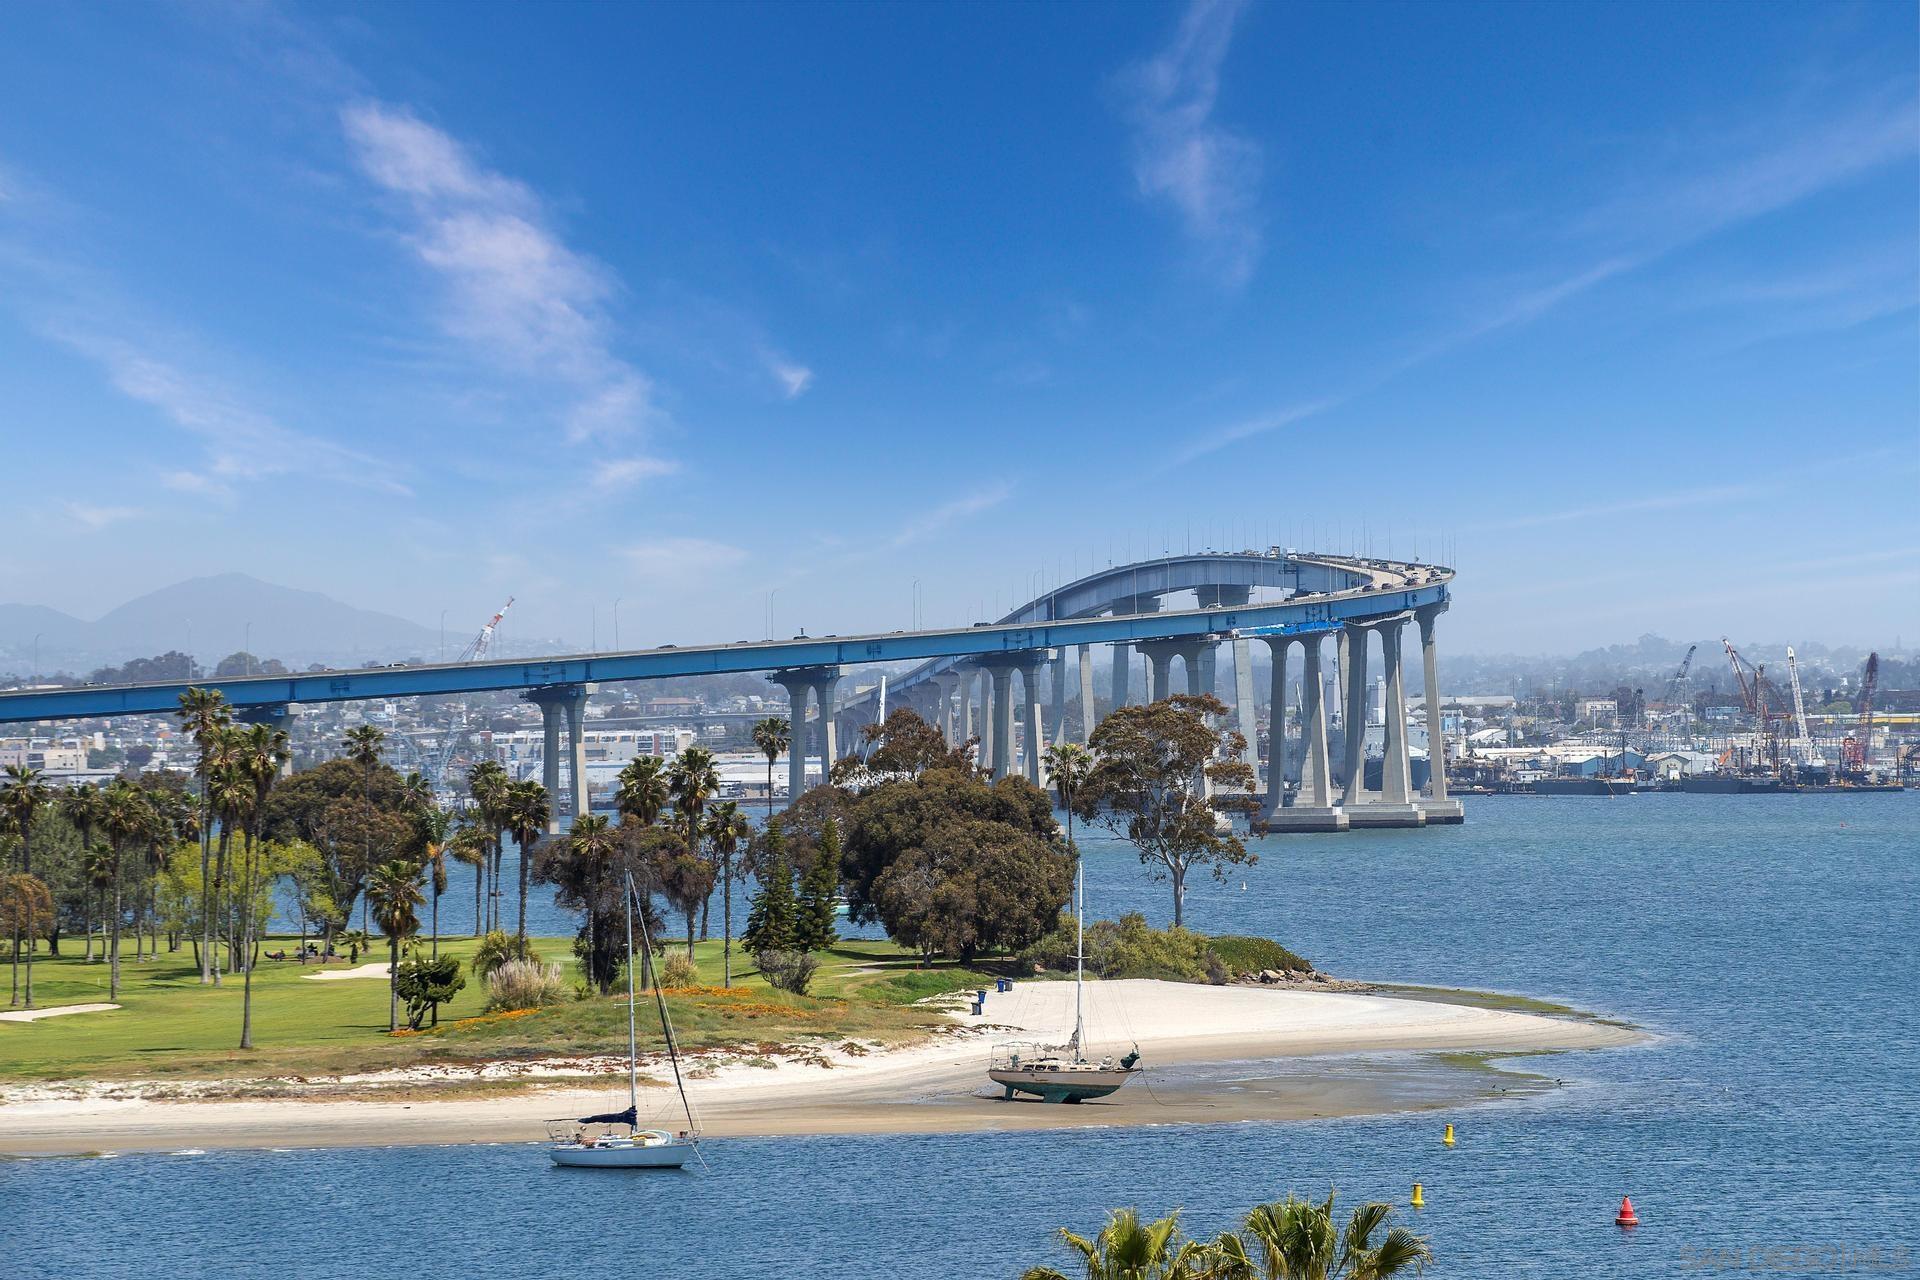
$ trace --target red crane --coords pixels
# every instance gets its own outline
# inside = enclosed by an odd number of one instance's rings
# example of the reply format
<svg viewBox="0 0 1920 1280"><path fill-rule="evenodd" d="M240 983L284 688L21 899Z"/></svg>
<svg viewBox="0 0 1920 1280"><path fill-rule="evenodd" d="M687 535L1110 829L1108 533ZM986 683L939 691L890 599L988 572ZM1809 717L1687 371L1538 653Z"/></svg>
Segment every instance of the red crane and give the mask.
<svg viewBox="0 0 1920 1280"><path fill-rule="evenodd" d="M1842 762L1844 771L1864 774L1871 759L1872 705L1876 687L1879 663L1877 651L1869 654L1864 667L1860 695L1856 703L1858 716L1855 733L1844 738L1842 744Z"/></svg>

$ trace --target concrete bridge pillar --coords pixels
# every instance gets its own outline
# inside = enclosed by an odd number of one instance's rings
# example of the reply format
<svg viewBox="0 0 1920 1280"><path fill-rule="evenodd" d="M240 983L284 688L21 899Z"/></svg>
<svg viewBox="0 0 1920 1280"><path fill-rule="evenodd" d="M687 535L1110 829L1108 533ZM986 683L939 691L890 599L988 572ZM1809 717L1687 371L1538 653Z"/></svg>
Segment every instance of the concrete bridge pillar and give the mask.
<svg viewBox="0 0 1920 1280"><path fill-rule="evenodd" d="M1067 696L1067 663L1064 650L1059 652L1048 662L1050 693L1049 731L1047 740L1049 745L1060 745L1065 743Z"/></svg>
<svg viewBox="0 0 1920 1280"><path fill-rule="evenodd" d="M1374 624L1381 640L1385 697L1381 789L1376 801L1346 808L1351 826L1422 826L1424 818L1411 793L1406 713L1402 634L1405 615ZM1358 684L1364 707L1365 683L1357 678L1350 682L1350 690Z"/></svg>
<svg viewBox="0 0 1920 1280"><path fill-rule="evenodd" d="M1429 798L1420 805L1428 823L1459 823L1465 819L1460 801L1448 798L1446 776L1446 750L1442 726L1442 701L1437 674L1437 659L1434 635L1435 624L1445 605L1416 609L1415 616L1420 628L1424 682L1424 697L1430 770Z"/></svg>
<svg viewBox="0 0 1920 1280"><path fill-rule="evenodd" d="M1332 803L1328 756L1327 721L1325 706L1325 682L1322 670L1322 635L1310 634L1300 638L1305 654L1302 709L1303 739L1305 746L1301 788L1296 797L1296 804L1306 808L1327 809Z"/></svg>
<svg viewBox="0 0 1920 1280"><path fill-rule="evenodd" d="M586 701L596 686L589 684L547 686L531 690L524 697L541 708L543 734L542 757L542 782L549 800L548 834L562 832L565 823L586 813L588 805L583 728ZM563 724L566 729L569 789L563 793L561 786L562 766L561 735Z"/></svg>
<svg viewBox="0 0 1920 1280"><path fill-rule="evenodd" d="M836 667L816 668L811 684L818 707L821 730L820 744L822 753L821 777L824 782L829 778L831 768L838 758L837 709L837 687L841 677L840 669Z"/></svg>
<svg viewBox="0 0 1920 1280"><path fill-rule="evenodd" d="M1270 700L1270 722L1267 779L1267 798L1262 815L1269 821L1286 806L1286 775L1288 767L1286 720L1288 693L1288 653L1294 640L1289 635L1263 637L1269 646L1271 661Z"/></svg>
<svg viewBox="0 0 1920 1280"><path fill-rule="evenodd" d="M1123 643L1115 643L1111 646L1112 660L1112 696L1115 710L1130 704L1130 680L1132 657L1131 647Z"/></svg>
<svg viewBox="0 0 1920 1280"><path fill-rule="evenodd" d="M1232 642L1232 648L1235 678L1235 727L1242 735L1245 741L1241 756L1242 762L1257 770L1259 762L1253 675L1249 639L1236 636Z"/></svg>
<svg viewBox="0 0 1920 1280"><path fill-rule="evenodd" d="M1186 651L1184 657L1187 691L1191 694L1203 694L1217 697L1217 661L1218 643L1208 641L1196 645Z"/></svg>
<svg viewBox="0 0 1920 1280"><path fill-rule="evenodd" d="M809 743L807 716L809 693L818 700L820 740L824 749L823 778L832 765L834 742L834 696L842 672L838 666L783 669L772 673L768 678L786 691L790 706L789 788L788 803L793 803L806 789L806 765Z"/></svg>
<svg viewBox="0 0 1920 1280"><path fill-rule="evenodd" d="M1081 743L1088 744L1096 724L1097 711L1091 657L1091 645L1080 645L1078 651L1079 698L1082 722Z"/></svg>
<svg viewBox="0 0 1920 1280"><path fill-rule="evenodd" d="M1036 650L1018 655L1016 663L1021 674L1026 721L1021 765L1024 776L1037 785L1045 786L1045 772L1042 759L1048 740L1041 709L1042 705L1040 678L1040 669L1059 658L1056 650Z"/></svg>
<svg viewBox="0 0 1920 1280"><path fill-rule="evenodd" d="M992 779L996 782L1008 776L1012 770L1013 729L1012 666L1006 663L996 663L986 668L987 689L990 696L989 722Z"/></svg>
<svg viewBox="0 0 1920 1280"><path fill-rule="evenodd" d="M1158 640L1138 643L1136 647L1146 659L1148 667L1148 685L1145 698L1149 702L1163 700L1172 694L1171 681L1171 662L1175 656L1185 655L1191 644L1188 640Z"/></svg>
<svg viewBox="0 0 1920 1280"><path fill-rule="evenodd" d="M1363 802L1365 789L1364 766L1365 712L1368 628L1363 624L1345 623L1342 629L1341 671L1344 681L1343 725L1345 734L1343 807L1353 807Z"/></svg>

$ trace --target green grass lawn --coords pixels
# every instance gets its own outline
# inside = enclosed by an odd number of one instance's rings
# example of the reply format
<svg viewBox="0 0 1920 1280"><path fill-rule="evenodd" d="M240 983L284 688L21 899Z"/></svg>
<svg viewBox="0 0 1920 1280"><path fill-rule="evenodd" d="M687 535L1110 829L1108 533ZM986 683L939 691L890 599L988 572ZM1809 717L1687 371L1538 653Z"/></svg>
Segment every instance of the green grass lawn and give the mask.
<svg viewBox="0 0 1920 1280"><path fill-rule="evenodd" d="M309 980L322 966L262 960L254 971L252 1051L238 1051L242 996L239 975L226 977L221 988L202 987L190 948L135 964L123 946L120 1009L0 1025L0 1080L195 1079L334 1074L430 1062L459 1062L624 1051L626 1031L625 997L579 999L528 1014L481 1016L485 987L473 978L450 1006L442 1007L440 1027L415 1034L388 1034L388 991L383 979ZM985 974L952 966L916 968L916 957L889 942L848 941L824 953L809 996L799 997L769 988L735 945L733 991L715 991L721 980L721 942L695 945L702 987L669 993L675 1028L687 1048L859 1039L895 1042L918 1036L937 1022L937 1015L911 1003L925 996L984 985ZM108 1002L108 966L80 959L71 944L62 958L37 957L34 973L37 1006ZM577 980L570 939L536 939L541 957L558 962ZM472 938L441 939L441 951L468 959L476 946ZM660 1044L649 1014L641 1018L642 1049ZM262 950L294 949L292 941L275 938ZM385 961L384 949L360 961Z"/></svg>

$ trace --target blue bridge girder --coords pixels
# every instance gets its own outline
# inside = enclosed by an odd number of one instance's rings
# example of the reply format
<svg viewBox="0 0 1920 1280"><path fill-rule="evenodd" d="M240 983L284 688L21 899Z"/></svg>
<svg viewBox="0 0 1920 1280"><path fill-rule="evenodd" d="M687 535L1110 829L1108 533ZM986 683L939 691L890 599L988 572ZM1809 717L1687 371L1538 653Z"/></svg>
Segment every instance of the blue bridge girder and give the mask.
<svg viewBox="0 0 1920 1280"><path fill-rule="evenodd" d="M1292 634L1334 630L1341 622L1377 617L1447 600L1453 573L1449 568L1412 562L1275 550L1185 553L1100 569L1034 598L1005 615L1000 624L1049 624L1099 616L1178 617L1156 612L1164 596L1192 591L1205 603L1208 597L1225 598L1241 622L1232 629L1242 636ZM967 654L940 655L889 682L890 691L902 693L964 663ZM1059 638L1057 645L1178 638L1200 632L1147 631L1131 635ZM1296 593L1274 614L1272 606L1243 604L1255 589ZM841 709L857 717L878 702L877 689L844 701ZM1395 599L1412 599L1415 604L1397 605ZM1219 617L1220 608L1201 611ZM1318 603L1336 607L1317 611Z"/></svg>
<svg viewBox="0 0 1920 1280"><path fill-rule="evenodd" d="M1243 553L1177 557L1107 570L1044 595L1001 621L959 628L702 645L556 657L340 670L296 674L0 692L0 724L171 713L189 686L217 690L236 709L492 691L531 691L554 686L893 662L922 662L921 675L943 661L1076 645L1321 629L1446 602L1452 570L1423 565L1322 556ZM1092 616L1121 596L1130 603L1184 590L1224 588L1282 586L1302 593L1285 600L1169 612L1137 612Z"/></svg>

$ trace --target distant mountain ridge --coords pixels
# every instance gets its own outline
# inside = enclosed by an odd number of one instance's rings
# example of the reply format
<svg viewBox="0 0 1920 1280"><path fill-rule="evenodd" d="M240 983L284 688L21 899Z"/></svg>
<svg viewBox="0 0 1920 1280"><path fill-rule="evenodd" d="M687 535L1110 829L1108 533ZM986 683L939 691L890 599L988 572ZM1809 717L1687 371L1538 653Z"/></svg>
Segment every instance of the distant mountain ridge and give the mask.
<svg viewBox="0 0 1920 1280"><path fill-rule="evenodd" d="M189 579L132 599L90 622L41 605L0 604L0 667L28 671L37 635L41 673L65 669L78 674L94 667L175 650L189 650L206 665L245 647L256 655L298 664L354 665L360 662L439 657L439 631L391 614L357 608L320 593L274 585L238 572Z"/></svg>

